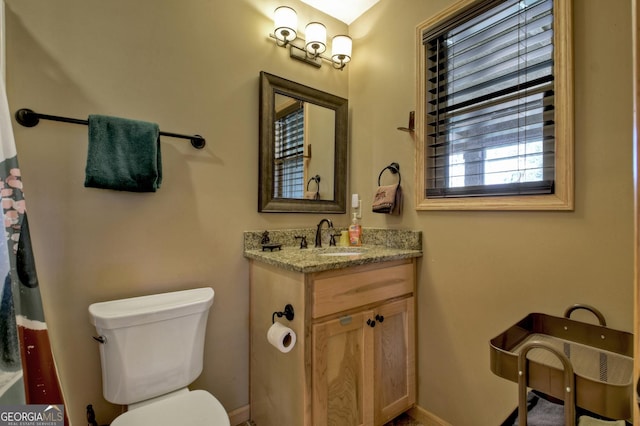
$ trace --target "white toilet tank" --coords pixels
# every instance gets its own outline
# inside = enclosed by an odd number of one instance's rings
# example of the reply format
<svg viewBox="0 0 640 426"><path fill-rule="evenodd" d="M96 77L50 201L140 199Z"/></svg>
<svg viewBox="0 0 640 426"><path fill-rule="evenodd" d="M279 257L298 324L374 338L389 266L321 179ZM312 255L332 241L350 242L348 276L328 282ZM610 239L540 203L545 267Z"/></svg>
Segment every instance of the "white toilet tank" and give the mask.
<svg viewBox="0 0 640 426"><path fill-rule="evenodd" d="M209 309L213 303L214 293L212 287L187 290L97 303L88 306L92 322L104 342L99 345L102 369L103 391L105 399L113 403L127 405L153 398L188 386L202 373L205 332Z"/></svg>

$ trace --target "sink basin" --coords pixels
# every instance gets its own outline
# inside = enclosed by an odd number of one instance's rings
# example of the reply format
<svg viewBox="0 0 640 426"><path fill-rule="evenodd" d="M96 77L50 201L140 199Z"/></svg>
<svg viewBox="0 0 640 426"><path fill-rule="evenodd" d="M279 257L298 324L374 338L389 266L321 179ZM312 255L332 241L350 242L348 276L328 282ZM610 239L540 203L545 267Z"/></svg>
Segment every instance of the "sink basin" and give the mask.
<svg viewBox="0 0 640 426"><path fill-rule="evenodd" d="M367 249L360 247L330 247L326 248L313 249L320 256L357 256L363 254Z"/></svg>
<svg viewBox="0 0 640 426"><path fill-rule="evenodd" d="M318 254L321 256L355 256L363 254L361 253L363 252L353 251L346 251L342 252L338 252L322 253Z"/></svg>

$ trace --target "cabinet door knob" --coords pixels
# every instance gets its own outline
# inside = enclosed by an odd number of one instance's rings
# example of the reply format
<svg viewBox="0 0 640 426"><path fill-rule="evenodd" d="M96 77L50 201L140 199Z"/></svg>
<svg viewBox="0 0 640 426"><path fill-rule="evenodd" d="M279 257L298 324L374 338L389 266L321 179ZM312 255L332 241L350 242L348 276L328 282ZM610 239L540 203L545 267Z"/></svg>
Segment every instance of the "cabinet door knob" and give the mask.
<svg viewBox="0 0 640 426"><path fill-rule="evenodd" d="M369 325L371 327L375 327L376 323L375 320L368 319L367 321L367 325Z"/></svg>
<svg viewBox="0 0 640 426"><path fill-rule="evenodd" d="M377 314L375 318L377 321L382 323L384 320L384 316Z"/></svg>

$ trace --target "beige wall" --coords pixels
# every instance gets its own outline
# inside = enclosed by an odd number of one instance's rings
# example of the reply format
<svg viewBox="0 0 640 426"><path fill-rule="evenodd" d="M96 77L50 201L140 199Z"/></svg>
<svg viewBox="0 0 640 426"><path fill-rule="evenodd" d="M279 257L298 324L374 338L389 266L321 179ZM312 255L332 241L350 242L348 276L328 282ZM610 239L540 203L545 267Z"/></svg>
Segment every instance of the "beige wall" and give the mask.
<svg viewBox="0 0 640 426"><path fill-rule="evenodd" d="M163 139L165 181L157 194L130 194L83 188L87 127L45 121L33 129L14 126L25 186L32 236L47 317L73 423L83 425L85 404L94 403L101 423L109 422L118 410L101 399L99 359L86 309L91 302L206 284L214 286L217 295L208 325L205 370L196 385L210 390L230 411L248 403L248 272L242 253L242 230L315 225L322 216L306 214L257 214L258 73L261 69L350 99L350 191L360 193L364 204L362 225L422 229L425 255L420 263L418 304L419 405L457 426L498 425L516 405L516 385L494 376L489 370L488 340L531 311L559 314L574 302L590 303L601 309L614 329L632 330L632 236L630 4L621 0L576 0L576 208L574 212L417 212L413 209L414 141L395 127L406 126L408 111L415 109L415 26L454 1L444 0L383 0L348 28L354 39L354 59L345 72L314 68L290 59L268 39L272 10L281 3L275 0L189 1L8 0L7 5L7 83L11 110L28 107L40 112L82 118L93 112L159 122L161 130L204 134L209 144L204 151L193 150L186 141ZM368 212L379 171L393 161L400 162L406 196L402 218L377 215ZM294 0L283 2L298 9L301 24L317 18L328 23L329 34L347 31L345 26ZM348 215L329 216L339 225L348 224Z"/></svg>
<svg viewBox="0 0 640 426"><path fill-rule="evenodd" d="M259 72L263 70L344 97L348 97L348 72L337 72L325 65L321 70L290 59L286 49L277 48L268 36L272 29L272 11L282 2L274 0L191 1L157 0L64 0L46 3L36 0L8 0L6 7L7 31L7 83L11 111L25 106L46 114L83 118L92 112L158 122L162 130L181 133L199 133L207 138L207 147L199 152L181 139L162 138L164 182L156 194L123 193L83 188L87 140L85 126L44 121L35 128L14 127L27 200L32 237L47 318L73 424L85 424L85 405L93 403L101 424L109 422L119 409L103 401L97 344L90 337L95 333L86 309L92 302L208 284L217 291L208 326L204 373L195 385L207 389L217 396L228 411L248 404L248 262L242 256L242 231L316 225L321 215L257 214ZM347 26L295 1L287 1L297 9L301 24L318 19L327 24L329 34L346 33ZM346 224L346 216L332 219Z"/></svg>
<svg viewBox="0 0 640 426"><path fill-rule="evenodd" d="M306 159L305 176L305 189L312 191L316 191L319 185L320 199L331 200L335 199L334 188L334 184L335 134L326 131L327 128L333 129L335 125L335 111L309 103L305 103L305 119L306 123L305 134L305 144L308 144L311 150L311 154L310 158ZM320 185L313 182L309 185L309 179L316 175L320 175Z"/></svg>
<svg viewBox="0 0 640 426"><path fill-rule="evenodd" d="M371 195L379 170L392 161L399 161L407 194L405 214L400 218L364 214L363 226L407 227L423 230L424 254L420 268L418 297L419 405L455 426L498 425L517 404L517 386L490 373L488 341L532 311L562 316L566 307L576 302L593 304L605 314L611 328L633 331L633 220L630 1L575 0L575 13L576 207L574 212L416 212L413 208L414 142L408 134L396 130L396 126L406 126L408 111L415 109L414 32L417 25L454 1L383 0L349 28L354 40L354 58L350 71L349 93L352 118L351 190L362 192L365 206L371 203Z"/></svg>

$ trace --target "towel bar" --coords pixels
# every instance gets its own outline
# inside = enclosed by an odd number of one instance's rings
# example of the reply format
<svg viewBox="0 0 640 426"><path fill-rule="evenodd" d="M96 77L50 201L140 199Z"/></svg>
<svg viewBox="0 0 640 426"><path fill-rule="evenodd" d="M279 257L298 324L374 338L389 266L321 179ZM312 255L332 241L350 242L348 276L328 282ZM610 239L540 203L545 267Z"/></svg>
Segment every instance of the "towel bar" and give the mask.
<svg viewBox="0 0 640 426"><path fill-rule="evenodd" d="M23 126L28 127L33 127L37 125L41 119L77 124L88 125L88 120L84 120L57 116L37 113L30 109L23 108L16 111L15 116L17 122ZM160 131L160 136L165 136L190 140L192 146L197 149L201 149L205 147L206 141L201 135L185 135L176 133Z"/></svg>
<svg viewBox="0 0 640 426"><path fill-rule="evenodd" d="M398 174L399 180L398 185L400 185L401 181L401 176L399 170L400 165L396 162L392 162L388 167L383 168L378 177L378 186L380 186L380 180L383 173L387 170L388 170L393 174Z"/></svg>

